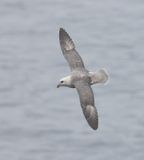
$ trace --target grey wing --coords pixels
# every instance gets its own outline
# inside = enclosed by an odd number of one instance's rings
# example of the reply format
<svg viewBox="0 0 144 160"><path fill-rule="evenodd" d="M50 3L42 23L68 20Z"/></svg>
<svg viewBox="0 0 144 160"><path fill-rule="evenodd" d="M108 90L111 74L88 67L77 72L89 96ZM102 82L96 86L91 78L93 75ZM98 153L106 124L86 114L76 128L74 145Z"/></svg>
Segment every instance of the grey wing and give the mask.
<svg viewBox="0 0 144 160"><path fill-rule="evenodd" d="M91 87L87 82L83 81L79 81L75 83L75 86L78 92L79 96L82 109L85 117L88 123L92 128L96 130L98 127L98 115L95 105L93 92Z"/></svg>
<svg viewBox="0 0 144 160"><path fill-rule="evenodd" d="M60 44L63 54L67 61L72 71L73 70L79 68L85 68L82 59L75 49L75 46L72 40L68 34L64 29L60 28L59 33L59 38Z"/></svg>

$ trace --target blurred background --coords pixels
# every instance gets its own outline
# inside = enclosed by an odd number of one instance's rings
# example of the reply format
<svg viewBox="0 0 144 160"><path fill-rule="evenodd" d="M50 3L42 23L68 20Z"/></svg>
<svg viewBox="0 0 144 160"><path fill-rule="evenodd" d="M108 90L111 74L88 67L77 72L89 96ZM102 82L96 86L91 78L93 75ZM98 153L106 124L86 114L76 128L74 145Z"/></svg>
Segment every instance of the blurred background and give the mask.
<svg viewBox="0 0 144 160"><path fill-rule="evenodd" d="M144 57L144 0L89 0L79 0L75 1L61 0L1 0L0 3L0 159L5 160L102 160L112 159L119 160L140 160L144 159ZM58 32L60 27L64 27L73 39L80 54L89 70L94 71L100 68L107 68L111 77L109 84L105 86L99 85L92 86L94 93L99 116L99 127L97 131L93 131L88 125L83 115L76 90L65 88L56 89L60 78L69 74L70 72L68 65L61 52L58 39Z"/></svg>

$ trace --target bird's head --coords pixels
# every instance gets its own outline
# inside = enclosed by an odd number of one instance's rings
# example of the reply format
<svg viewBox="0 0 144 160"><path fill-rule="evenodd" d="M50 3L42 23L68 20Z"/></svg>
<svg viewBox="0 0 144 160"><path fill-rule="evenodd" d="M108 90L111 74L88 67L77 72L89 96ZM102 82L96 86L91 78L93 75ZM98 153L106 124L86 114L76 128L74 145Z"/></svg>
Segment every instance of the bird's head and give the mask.
<svg viewBox="0 0 144 160"><path fill-rule="evenodd" d="M60 80L59 85L58 83L57 88L61 87L62 86L73 88L73 85L71 83L71 76L66 76L68 77L65 77L61 79Z"/></svg>

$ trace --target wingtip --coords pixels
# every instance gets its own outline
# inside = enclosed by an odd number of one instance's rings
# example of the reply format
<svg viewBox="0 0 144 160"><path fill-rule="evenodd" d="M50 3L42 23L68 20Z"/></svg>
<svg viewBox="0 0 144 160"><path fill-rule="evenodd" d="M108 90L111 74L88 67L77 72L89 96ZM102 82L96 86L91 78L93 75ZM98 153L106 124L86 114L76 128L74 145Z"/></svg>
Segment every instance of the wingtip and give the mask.
<svg viewBox="0 0 144 160"><path fill-rule="evenodd" d="M60 26L59 33L60 38L61 37L65 35L66 37L68 35L69 36L65 29L61 27Z"/></svg>
<svg viewBox="0 0 144 160"><path fill-rule="evenodd" d="M86 109L84 114L87 121L90 127L95 130L98 128L98 114L95 107L90 105L87 105Z"/></svg>
<svg viewBox="0 0 144 160"><path fill-rule="evenodd" d="M60 26L59 33L64 32L65 32L65 29L64 29L61 27Z"/></svg>
<svg viewBox="0 0 144 160"><path fill-rule="evenodd" d="M96 121L92 123L90 122L88 122L89 126L94 130L97 130L98 128L98 122Z"/></svg>
<svg viewBox="0 0 144 160"><path fill-rule="evenodd" d="M91 126L91 127L93 130L97 130L98 128L98 126Z"/></svg>
<svg viewBox="0 0 144 160"><path fill-rule="evenodd" d="M75 46L71 38L67 32L65 31L66 30L61 27L59 30L59 38L62 49L63 48L66 50L70 50L74 48L75 48Z"/></svg>

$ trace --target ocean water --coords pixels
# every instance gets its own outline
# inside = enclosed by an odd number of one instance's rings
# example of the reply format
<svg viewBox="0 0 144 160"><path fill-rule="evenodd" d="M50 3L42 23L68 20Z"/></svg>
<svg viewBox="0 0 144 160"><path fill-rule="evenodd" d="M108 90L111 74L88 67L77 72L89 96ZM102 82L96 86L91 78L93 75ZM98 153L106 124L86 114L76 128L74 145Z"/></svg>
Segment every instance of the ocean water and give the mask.
<svg viewBox="0 0 144 160"><path fill-rule="evenodd" d="M127 0L123 1L115 0L88 1L84 0L71 1L63 0L1 0L0 3L0 159L5 160L102 160L112 159L119 160L140 160L144 159L144 61L144 1L140 0ZM56 88L60 78L64 77L70 73L68 65L61 52L58 39L58 32L60 27L64 27L74 40L77 49L89 70L96 70L100 68L107 68L110 75L110 80L108 85L96 85L92 87L94 92L97 108L99 115L99 126L98 130L94 131L88 126L82 113L77 93L74 89L64 88Z"/></svg>

